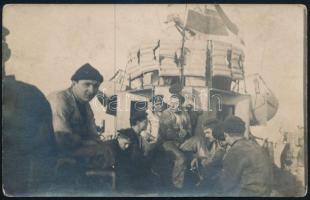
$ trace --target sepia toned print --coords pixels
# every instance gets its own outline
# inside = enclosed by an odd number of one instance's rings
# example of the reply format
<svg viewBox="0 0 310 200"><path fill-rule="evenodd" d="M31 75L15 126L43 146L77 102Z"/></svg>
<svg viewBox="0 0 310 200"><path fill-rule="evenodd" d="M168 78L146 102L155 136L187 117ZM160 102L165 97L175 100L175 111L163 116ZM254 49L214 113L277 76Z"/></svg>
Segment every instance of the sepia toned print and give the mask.
<svg viewBox="0 0 310 200"><path fill-rule="evenodd" d="M299 197L307 194L307 164L306 93L306 8L302 5L246 5L192 4L124 5L116 4L96 5L10 4L3 7L2 48L2 111L3 117L2 140L2 190L5 196L166 196L240 197Z"/></svg>

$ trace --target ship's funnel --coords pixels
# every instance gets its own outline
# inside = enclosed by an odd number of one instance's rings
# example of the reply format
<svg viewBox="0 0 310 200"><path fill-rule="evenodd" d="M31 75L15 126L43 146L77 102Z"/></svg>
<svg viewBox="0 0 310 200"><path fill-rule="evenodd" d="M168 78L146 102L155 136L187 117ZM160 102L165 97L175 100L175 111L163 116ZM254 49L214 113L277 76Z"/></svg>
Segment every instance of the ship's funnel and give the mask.
<svg viewBox="0 0 310 200"><path fill-rule="evenodd" d="M268 121L274 117L278 109L279 104L278 100L274 94L268 87L262 78L259 74L255 74L247 77L247 90L248 92L251 96L251 114L250 125L253 126L260 125L264 125Z"/></svg>

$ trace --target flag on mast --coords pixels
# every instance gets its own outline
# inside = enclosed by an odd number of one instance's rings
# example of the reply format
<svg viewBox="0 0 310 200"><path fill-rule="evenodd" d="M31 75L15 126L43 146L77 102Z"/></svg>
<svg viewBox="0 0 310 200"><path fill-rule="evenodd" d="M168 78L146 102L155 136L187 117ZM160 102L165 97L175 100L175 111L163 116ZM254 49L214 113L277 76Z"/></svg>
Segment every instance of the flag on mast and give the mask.
<svg viewBox="0 0 310 200"><path fill-rule="evenodd" d="M245 45L244 41L243 40L240 36L239 34L240 32L236 24L231 21L224 11L220 6L221 5L215 4L217 5L213 5L214 9L211 9L209 6L204 8L204 12L201 12L201 9L197 10L198 9L189 9L188 12L186 23L186 28L196 31L203 34L210 35L225 36L229 36L231 32L232 33L237 37L241 44Z"/></svg>

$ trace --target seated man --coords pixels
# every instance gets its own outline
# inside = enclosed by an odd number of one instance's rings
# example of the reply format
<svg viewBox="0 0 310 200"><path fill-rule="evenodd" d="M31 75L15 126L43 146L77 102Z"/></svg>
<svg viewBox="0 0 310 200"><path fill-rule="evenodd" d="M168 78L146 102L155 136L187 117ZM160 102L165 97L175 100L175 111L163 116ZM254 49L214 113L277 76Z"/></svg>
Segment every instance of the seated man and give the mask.
<svg viewBox="0 0 310 200"><path fill-rule="evenodd" d="M101 171L106 172L115 173L116 183L116 191L122 191L125 189L129 188L128 184L130 183L131 179L128 175L128 171L126 171L128 167L132 165L132 161L128 160L128 149L132 144L131 137L126 130L119 130L117 134L115 139L105 141L100 145L90 146L84 149L80 148L79 150L75 151L73 156L78 160L86 163L86 168L88 172L92 172L100 174ZM112 176L112 174L109 175Z"/></svg>
<svg viewBox="0 0 310 200"><path fill-rule="evenodd" d="M165 152L171 153L174 157L174 164L172 174L172 180L173 186L177 189L181 189L183 186L186 167L186 158L184 154L180 149L180 145L189 137L191 136L191 125L188 113L184 111L181 107L185 100L184 97L179 94L174 94L170 97L170 101L168 103L169 108L165 110L162 114L160 118L160 123L159 132L161 140L160 142Z"/></svg>
<svg viewBox="0 0 310 200"><path fill-rule="evenodd" d="M123 131L119 131L115 139L104 141L101 145L89 146L88 148L82 149L82 148L75 151L73 155L77 160L83 159L87 158L88 162L86 162L91 164L86 167L91 170L113 169L117 169L122 166L122 163L126 154L126 150L130 147L132 142L129 135L125 132Z"/></svg>
<svg viewBox="0 0 310 200"><path fill-rule="evenodd" d="M122 171L119 175L119 180L120 178L123 186L124 184L125 189L130 190L130 192L137 192L144 191L148 186L146 179L148 178L149 172L149 163L144 155L143 140L141 134L147 127L147 114L144 112L137 112L130 120L131 128L123 129L119 131L124 132L130 137L132 142L131 146L126 150L126 155L124 159L124 167L122 167Z"/></svg>
<svg viewBox="0 0 310 200"><path fill-rule="evenodd" d="M94 116L89 103L97 93L99 87L103 80L102 75L94 68L90 64L85 64L75 72L71 79L72 83L71 87L65 90L51 94L48 98L51 105L53 116L53 125L56 138L59 147L65 152L69 154L78 148L84 145L94 145L101 141L97 132Z"/></svg>
<svg viewBox="0 0 310 200"><path fill-rule="evenodd" d="M87 150L88 147L97 145L101 145L102 142L97 131L95 123L94 116L89 103L97 93L99 86L103 81L102 75L94 68L89 64L85 64L77 70L71 78L72 84L68 89L48 95L48 99L51 106L52 112L54 133L59 151L62 157L73 158L75 151ZM78 162L75 169L83 168L82 163ZM86 158L90 156L85 154Z"/></svg>
<svg viewBox="0 0 310 200"><path fill-rule="evenodd" d="M200 181L204 181L205 184L207 184L209 189L213 185L208 183L212 183L212 180L216 179L218 173L221 169L222 159L224 155L225 151L224 139L224 135L220 127L220 122L215 119L210 119L205 122L204 127L204 137L200 134L192 137L185 141L180 147L183 152L187 152L192 153L191 170L196 170L201 173L198 174Z"/></svg>
<svg viewBox="0 0 310 200"><path fill-rule="evenodd" d="M226 142L230 145L230 148L225 155L223 161L223 166L217 187L219 194L227 196L269 196L271 192L273 176L271 161L260 146L244 138L245 124L239 117L231 116L224 121L223 124L224 134Z"/></svg>
<svg viewBox="0 0 310 200"><path fill-rule="evenodd" d="M11 196L36 196L50 191L54 184L53 172L57 155L56 144L52 124L52 114L50 106L44 94L35 86L15 79L15 75L5 75L5 63L9 60L11 52L5 38L9 34L9 30L2 26L2 117L2 180L2 187L4 195Z"/></svg>
<svg viewBox="0 0 310 200"><path fill-rule="evenodd" d="M160 117L162 113L165 108L165 104L163 101L163 96L161 95L157 95L150 99L150 104L148 104L148 109L146 110L147 116L147 126L146 130L142 131L141 135L143 139L144 154L145 156L149 156L156 151L156 149L159 139L160 141L159 134L159 123Z"/></svg>

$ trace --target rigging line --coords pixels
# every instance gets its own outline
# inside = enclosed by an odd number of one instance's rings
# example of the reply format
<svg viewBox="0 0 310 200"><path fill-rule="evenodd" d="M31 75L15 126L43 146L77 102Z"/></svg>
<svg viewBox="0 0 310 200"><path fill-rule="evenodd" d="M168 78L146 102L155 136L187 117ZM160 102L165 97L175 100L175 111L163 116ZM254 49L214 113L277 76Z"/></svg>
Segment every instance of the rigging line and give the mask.
<svg viewBox="0 0 310 200"><path fill-rule="evenodd" d="M259 78L268 90L272 93L273 93L271 89L270 89L266 83L260 75L258 75Z"/></svg>
<svg viewBox="0 0 310 200"><path fill-rule="evenodd" d="M116 5L115 3L113 7L114 9L114 14L113 12L114 16L114 73L115 75L116 63ZM114 121L114 130L116 130L117 124L117 119L119 118L115 117L113 121ZM113 89L115 95L116 92L116 83L113 83Z"/></svg>
<svg viewBox="0 0 310 200"><path fill-rule="evenodd" d="M116 65L116 4L114 4L113 8L114 10L114 14L113 12L114 16L114 73L115 75ZM115 94L116 91L116 87L114 82L113 87L114 85L113 90Z"/></svg>
<svg viewBox="0 0 310 200"><path fill-rule="evenodd" d="M187 4L188 6L187 0L185 4L184 17L183 18L184 26L185 28L185 23L187 12Z"/></svg>
<svg viewBox="0 0 310 200"><path fill-rule="evenodd" d="M121 79L122 83L121 81L121 85L120 89L122 89L124 81L124 80L126 77L127 70L128 64L128 63L127 61L125 68L122 80Z"/></svg>
<svg viewBox="0 0 310 200"><path fill-rule="evenodd" d="M184 50L185 38L186 40L185 33L186 35L185 31L186 21L185 23L187 12L187 1L185 4L184 16L183 19L184 25L182 33L182 40L181 55L181 73L180 77L181 85L182 89L184 86Z"/></svg>

